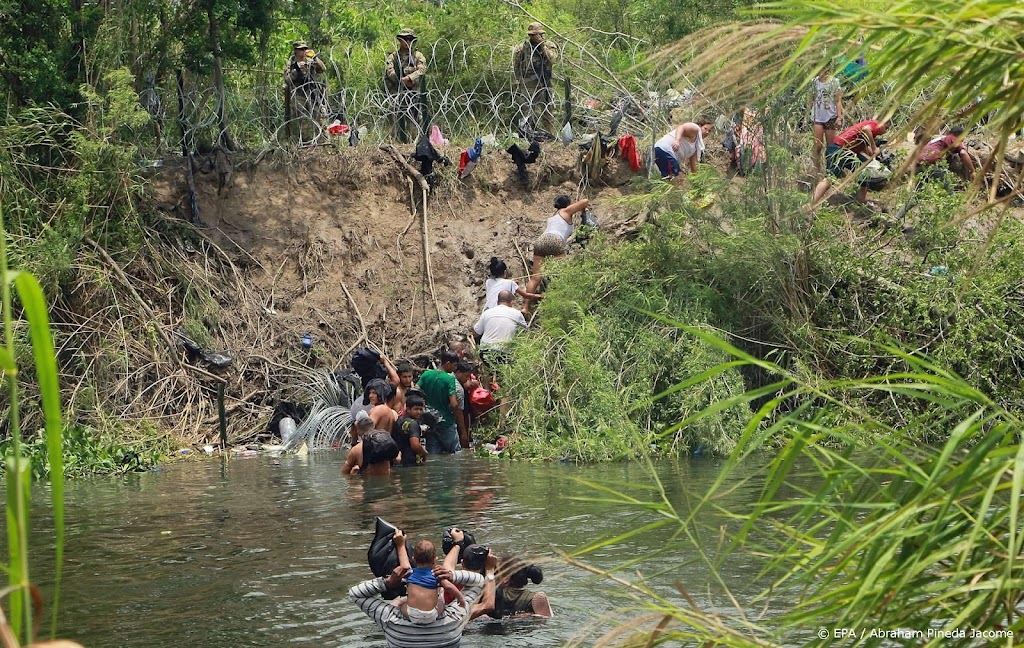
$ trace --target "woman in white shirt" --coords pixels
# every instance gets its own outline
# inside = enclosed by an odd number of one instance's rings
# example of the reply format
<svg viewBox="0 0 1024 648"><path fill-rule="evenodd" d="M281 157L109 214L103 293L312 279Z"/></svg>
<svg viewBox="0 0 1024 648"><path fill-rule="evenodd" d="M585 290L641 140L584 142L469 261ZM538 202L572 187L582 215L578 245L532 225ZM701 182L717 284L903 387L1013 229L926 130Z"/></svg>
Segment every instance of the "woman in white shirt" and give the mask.
<svg viewBox="0 0 1024 648"><path fill-rule="evenodd" d="M843 116L842 101L842 88L839 80L831 74L831 64L825 64L812 83L813 89L811 100L811 114L813 123L814 143L813 159L816 172L820 174L822 150L825 146L832 143L836 136L837 130L841 125Z"/></svg>
<svg viewBox="0 0 1024 648"><path fill-rule="evenodd" d="M688 122L681 124L658 140L654 145L655 161L664 180L671 180L680 175L684 163L689 164L686 173L696 172L705 147L703 138L709 135L714 126L709 119L701 119L695 122Z"/></svg>
<svg viewBox="0 0 1024 648"><path fill-rule="evenodd" d="M547 219L545 231L537 240L534 245L534 254L530 278L525 292L537 295L541 280L540 270L545 258L563 256L566 252L566 245L573 232L573 215L582 212L589 207L590 203L586 198L574 202L566 195L560 195L555 199L554 206L556 210L552 216ZM534 298L526 297L523 311L524 315L528 315L531 303Z"/></svg>
<svg viewBox="0 0 1024 648"><path fill-rule="evenodd" d="M489 264L489 271L491 276L486 282L485 287L486 295L484 311L496 306L498 301L498 295L501 291L506 290L513 294L517 294L524 299L539 300L541 295L527 292L508 276L509 272L506 263L496 257L491 257Z"/></svg>

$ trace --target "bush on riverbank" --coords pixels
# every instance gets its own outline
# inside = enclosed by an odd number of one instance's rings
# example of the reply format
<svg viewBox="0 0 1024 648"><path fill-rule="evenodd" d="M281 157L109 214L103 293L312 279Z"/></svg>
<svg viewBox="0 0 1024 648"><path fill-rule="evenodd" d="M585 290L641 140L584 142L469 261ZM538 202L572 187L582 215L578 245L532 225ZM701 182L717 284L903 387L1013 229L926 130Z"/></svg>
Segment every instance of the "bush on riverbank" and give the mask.
<svg viewBox="0 0 1024 648"><path fill-rule="evenodd" d="M548 268L550 287L539 308L539 328L518 341L504 379L513 396L509 427L519 432L512 455L542 457L567 456L582 460L639 456L654 442L658 451L674 454L697 450L728 454L748 412L732 408L677 430L673 426L707 404L762 385L769 378L755 366L730 370L650 406L655 395L721 362L720 354L640 312L647 311L694 326L715 326L751 355L777 362L810 382L859 379L907 370L907 361L886 345L925 354L1012 410L1020 401L1024 376L1024 343L1015 332L1024 314L1019 278L1024 270L1023 225L1010 218L999 227L978 217L962 222L972 209L962 194L950 194L937 183L921 182L915 190L895 189L884 196L893 213L868 216L827 207L811 218L796 207L802 202L785 149L773 147L770 173L752 175L727 190L710 170L690 180L698 196L713 190L720 195L715 207L703 211L685 202L686 191L653 188L645 208L664 209L633 241L614 245L605 241ZM845 405L863 408L879 420L900 429L919 413L920 401L899 404L879 391L842 391ZM942 431L917 427L907 431L929 441ZM792 401L782 411L800 406Z"/></svg>
<svg viewBox="0 0 1024 648"><path fill-rule="evenodd" d="M644 310L693 322L705 322L710 315L693 286L672 276L662 276L652 271L656 266L642 253L653 251L642 243L614 245L601 241L578 262L552 267L552 285L540 307L541 327L536 333L522 336L513 348L513 362L503 374L503 386L512 397L510 425L517 432L510 450L512 455L587 461L635 459L653 450L674 454L703 450L727 455L733 448L743 412L733 408L680 431L671 431L672 425L697 411L743 392L743 381L736 371L727 371L699 388L676 391L653 403L652 396L669 390L675 385L724 361L722 355L693 337L650 317Z"/></svg>

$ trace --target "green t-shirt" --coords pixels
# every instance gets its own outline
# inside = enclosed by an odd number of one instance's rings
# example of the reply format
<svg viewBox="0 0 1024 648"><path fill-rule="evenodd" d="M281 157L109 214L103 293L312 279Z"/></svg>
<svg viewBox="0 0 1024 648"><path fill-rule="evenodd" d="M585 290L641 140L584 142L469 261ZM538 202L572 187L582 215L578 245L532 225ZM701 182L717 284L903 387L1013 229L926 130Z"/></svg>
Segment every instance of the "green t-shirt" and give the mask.
<svg viewBox="0 0 1024 648"><path fill-rule="evenodd" d="M425 393L427 406L437 411L445 422L449 424L455 424L456 420L450 406L450 396L457 395L456 382L455 376L440 370L432 369L423 373L418 380L418 387Z"/></svg>

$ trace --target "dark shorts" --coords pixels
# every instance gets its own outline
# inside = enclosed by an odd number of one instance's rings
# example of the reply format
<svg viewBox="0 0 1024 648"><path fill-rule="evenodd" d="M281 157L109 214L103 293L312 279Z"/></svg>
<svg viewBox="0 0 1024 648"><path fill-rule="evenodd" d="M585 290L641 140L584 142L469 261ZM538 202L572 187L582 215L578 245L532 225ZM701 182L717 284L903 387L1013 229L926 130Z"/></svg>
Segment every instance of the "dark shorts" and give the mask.
<svg viewBox="0 0 1024 648"><path fill-rule="evenodd" d="M826 167L829 174L837 178L841 178L859 168L862 162L858 155L835 144L828 144L825 151Z"/></svg>
<svg viewBox="0 0 1024 648"><path fill-rule="evenodd" d="M489 346L487 347L481 347L480 354L483 361L492 370L497 368L498 366L508 364L509 356L507 351L500 347Z"/></svg>
<svg viewBox="0 0 1024 648"><path fill-rule="evenodd" d="M817 125L822 126L826 130L838 130L838 118L834 117L826 122L813 122Z"/></svg>
<svg viewBox="0 0 1024 648"><path fill-rule="evenodd" d="M442 420L430 430L426 437L426 446L429 454L451 454L457 452L461 449L457 425L453 423L449 424Z"/></svg>
<svg viewBox="0 0 1024 648"><path fill-rule="evenodd" d="M659 148L655 148L655 160L663 179L679 176L680 171L678 161L674 155L666 152Z"/></svg>

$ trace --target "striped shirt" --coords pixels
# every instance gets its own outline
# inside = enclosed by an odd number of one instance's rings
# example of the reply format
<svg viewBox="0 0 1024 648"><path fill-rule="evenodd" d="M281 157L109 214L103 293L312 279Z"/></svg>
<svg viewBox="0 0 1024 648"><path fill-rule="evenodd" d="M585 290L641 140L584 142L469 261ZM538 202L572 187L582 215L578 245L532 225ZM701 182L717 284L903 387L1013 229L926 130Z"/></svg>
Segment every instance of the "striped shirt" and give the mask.
<svg viewBox="0 0 1024 648"><path fill-rule="evenodd" d="M387 590L384 577L364 581L349 589L349 596L384 632L388 648L458 648L470 608L480 594L484 584L484 577L474 572L456 570L451 582L465 586L463 591L466 607L461 607L456 601L445 607L444 616L429 624L415 624L403 617L400 608L378 596Z"/></svg>

